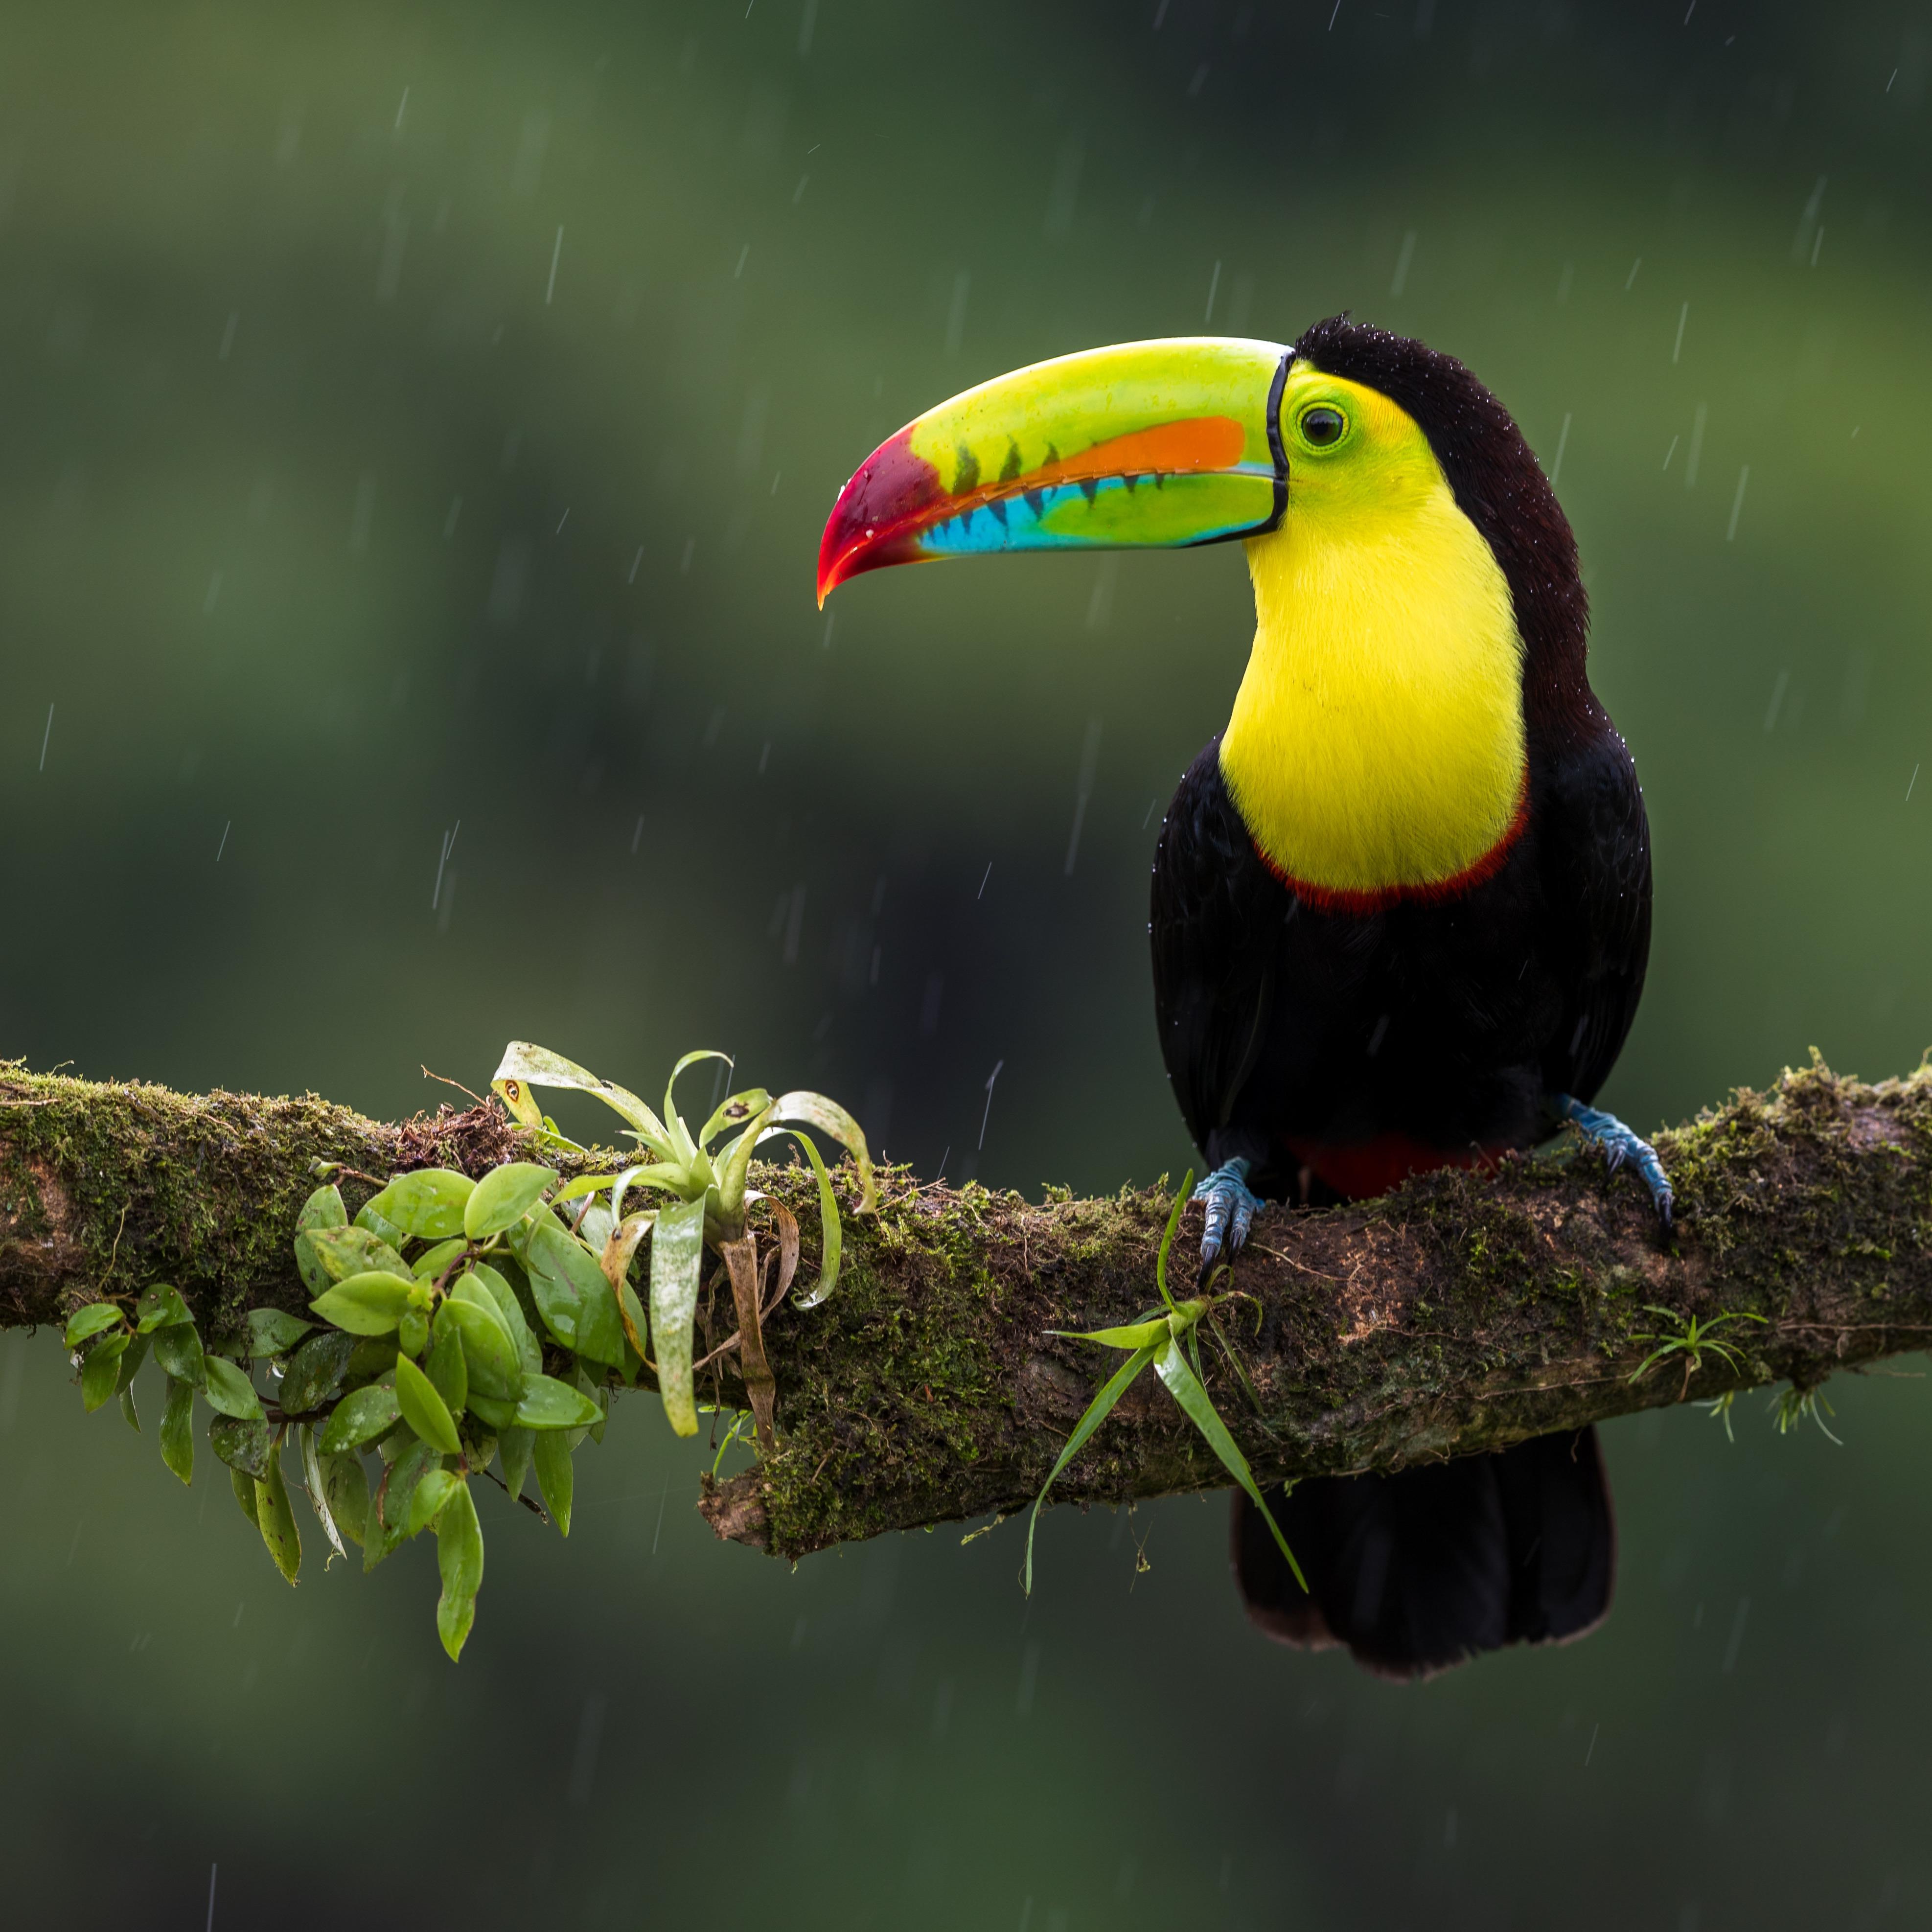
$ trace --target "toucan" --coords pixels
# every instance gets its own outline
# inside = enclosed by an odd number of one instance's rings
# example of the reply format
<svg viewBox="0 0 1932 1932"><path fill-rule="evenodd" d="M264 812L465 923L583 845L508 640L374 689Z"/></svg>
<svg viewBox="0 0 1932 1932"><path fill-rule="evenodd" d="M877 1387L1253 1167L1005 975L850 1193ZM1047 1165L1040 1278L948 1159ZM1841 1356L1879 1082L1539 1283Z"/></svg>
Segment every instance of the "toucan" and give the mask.
<svg viewBox="0 0 1932 1932"><path fill-rule="evenodd" d="M1202 1268L1232 1257L1265 1200L1313 1205L1376 1196L1430 1168L1482 1166L1571 1126L1640 1175L1667 1226L1672 1193L1653 1149L1592 1104L1630 1029L1646 976L1652 901L1649 829L1632 758L1586 676L1587 605L1573 533L1541 466L1505 409L1462 363L1414 340L1335 316L1288 344L1200 337L1139 342L1058 358L988 381L924 413L877 449L843 488L823 534L818 592L887 564L994 553L1245 544L1257 626L1230 719L1186 770L1162 822L1154 859L1150 931L1160 1051L1187 1127L1206 1158ZM1615 1576L1615 1522L1598 1444L1590 1429L1434 1465L1302 1481L1270 1499L1307 1576L1304 1593L1252 1502L1234 1496L1233 1565L1250 1619L1271 1637L1305 1648L1342 1645L1376 1672L1412 1680L1509 1644L1580 1636L1607 1614Z"/></svg>

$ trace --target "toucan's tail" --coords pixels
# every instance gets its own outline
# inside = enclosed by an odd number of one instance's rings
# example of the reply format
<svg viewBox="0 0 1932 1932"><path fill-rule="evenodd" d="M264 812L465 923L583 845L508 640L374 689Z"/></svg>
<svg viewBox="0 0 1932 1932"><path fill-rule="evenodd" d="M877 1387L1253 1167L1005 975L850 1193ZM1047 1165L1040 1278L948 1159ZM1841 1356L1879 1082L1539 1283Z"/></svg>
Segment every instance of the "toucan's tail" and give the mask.
<svg viewBox="0 0 1932 1932"><path fill-rule="evenodd" d="M1309 1580L1308 1594L1296 1584L1254 1504L1237 1492L1232 1530L1234 1569L1250 1618L1274 1640L1304 1648L1346 1645L1363 1666L1392 1678L1419 1678L1514 1642L1558 1642L1587 1634L1608 1613L1615 1574L1615 1529L1610 1499L1594 1428L1528 1440L1504 1451L1419 1466L1388 1476L1365 1475L1311 1480L1268 1498Z"/></svg>

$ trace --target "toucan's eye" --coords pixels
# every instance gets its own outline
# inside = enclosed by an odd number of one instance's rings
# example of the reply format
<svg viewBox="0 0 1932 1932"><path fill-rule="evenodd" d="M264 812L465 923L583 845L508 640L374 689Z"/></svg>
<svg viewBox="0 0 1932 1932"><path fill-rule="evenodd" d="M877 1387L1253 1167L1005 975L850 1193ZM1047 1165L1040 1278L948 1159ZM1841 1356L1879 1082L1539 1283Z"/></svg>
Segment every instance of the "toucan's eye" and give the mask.
<svg viewBox="0 0 1932 1932"><path fill-rule="evenodd" d="M1307 410L1298 420L1301 436L1309 445L1317 448L1330 446L1338 442L1346 431L1347 421L1340 411L1328 406L1317 406Z"/></svg>

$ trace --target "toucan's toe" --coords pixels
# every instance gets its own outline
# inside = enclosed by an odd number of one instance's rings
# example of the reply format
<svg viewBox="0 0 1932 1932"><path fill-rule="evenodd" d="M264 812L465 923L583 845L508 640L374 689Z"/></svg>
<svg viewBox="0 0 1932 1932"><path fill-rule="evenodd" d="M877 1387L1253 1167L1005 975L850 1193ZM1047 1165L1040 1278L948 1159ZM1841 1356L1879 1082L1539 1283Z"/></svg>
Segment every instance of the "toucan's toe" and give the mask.
<svg viewBox="0 0 1932 1932"><path fill-rule="evenodd" d="M1265 1203L1247 1187L1246 1178L1251 1163L1246 1157L1236 1156L1204 1178L1196 1188L1192 1198L1206 1202L1207 1210L1201 1249L1202 1270L1207 1270L1225 1254L1231 1257L1246 1242L1255 1213Z"/></svg>
<svg viewBox="0 0 1932 1932"><path fill-rule="evenodd" d="M1674 1194L1653 1147L1614 1115L1590 1107L1565 1094L1556 1096L1556 1107L1562 1117L1576 1126L1586 1138L1604 1150L1609 1170L1613 1174L1628 1160L1644 1182L1664 1227L1672 1226Z"/></svg>

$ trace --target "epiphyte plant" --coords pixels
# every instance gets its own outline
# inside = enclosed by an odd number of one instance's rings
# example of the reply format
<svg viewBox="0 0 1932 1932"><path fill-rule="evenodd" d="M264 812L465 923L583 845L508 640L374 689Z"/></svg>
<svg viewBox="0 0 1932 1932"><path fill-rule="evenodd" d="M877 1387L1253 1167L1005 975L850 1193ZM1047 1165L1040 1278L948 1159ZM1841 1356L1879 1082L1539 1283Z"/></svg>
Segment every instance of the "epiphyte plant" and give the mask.
<svg viewBox="0 0 1932 1932"><path fill-rule="evenodd" d="M1734 1321L1747 1321L1764 1324L1766 1317L1748 1311L1730 1312L1706 1320L1648 1304L1643 1310L1672 1325L1667 1332L1638 1334L1632 1339L1658 1344L1627 1378L1634 1383L1656 1364L1675 1358L1682 1359L1684 1370L1683 1390L1687 1394L1691 1376L1701 1371L1706 1352L1736 1370L1742 1367L1742 1349L1736 1342L1714 1338L1714 1331Z"/></svg>
<svg viewBox="0 0 1932 1932"><path fill-rule="evenodd" d="M1157 1252L1156 1276L1162 1304L1131 1324L1090 1331L1047 1331L1128 1351L1128 1358L1099 1390L1072 1432L1036 1497L1029 1517L1022 1580L1027 1594L1031 1592L1034 1541L1039 1513L1054 1482L1089 1439L1142 1372L1151 1364L1180 1407L1238 1484L1258 1507L1298 1582L1307 1588L1299 1565L1254 1479L1252 1469L1207 1393L1200 1365L1198 1330L1204 1321L1210 1326L1257 1410L1254 1390L1214 1318L1216 1304L1235 1297L1207 1294L1177 1302L1167 1286L1167 1258L1180 1217L1192 1195L1194 1174L1190 1168L1175 1196Z"/></svg>
<svg viewBox="0 0 1932 1932"><path fill-rule="evenodd" d="M567 1536L574 1486L572 1454L586 1436L601 1442L614 1378L628 1388L644 1370L655 1374L673 1430L688 1437L698 1430L692 1338L706 1249L722 1259L736 1304L740 1328L712 1353L737 1352L763 1452L772 1447L776 1382L764 1353L761 1325L788 1291L800 1257L799 1223L780 1201L769 1200L777 1232L762 1266L747 1212L767 1197L748 1186L752 1151L761 1141L788 1132L802 1144L817 1178L820 1213L820 1271L800 1309L820 1304L837 1286L842 1227L831 1178L806 1126L842 1141L858 1167L862 1212L876 1204L864 1134L846 1110L814 1092L732 1094L694 1135L674 1103L677 1076L712 1053L687 1054L672 1071L662 1118L630 1093L539 1047L512 1042L493 1084L538 1148L578 1152L530 1099L532 1084L594 1093L623 1117L649 1159L615 1172L563 1179L542 1162L512 1160L474 1178L448 1168L396 1174L350 1217L332 1169L300 1210L292 1246L313 1322L274 1308L250 1311L239 1330L205 1338L177 1287L157 1282L135 1298L100 1298L75 1310L64 1331L89 1412L118 1396L126 1420L139 1430L133 1381L150 1352L166 1378L159 1443L166 1465L186 1484L193 1480L194 1398L212 1410L208 1440L279 1570L294 1584L303 1556L283 1457L294 1450L299 1480L334 1556L358 1544L366 1571L424 1529L435 1530L442 1585L436 1627L448 1655L458 1658L473 1623L484 1552L471 1481L486 1475L519 1501L533 1468L544 1510ZM630 1278L649 1238L648 1315ZM271 1388L257 1388L255 1364L266 1365ZM670 1198L640 1208L646 1190Z"/></svg>

